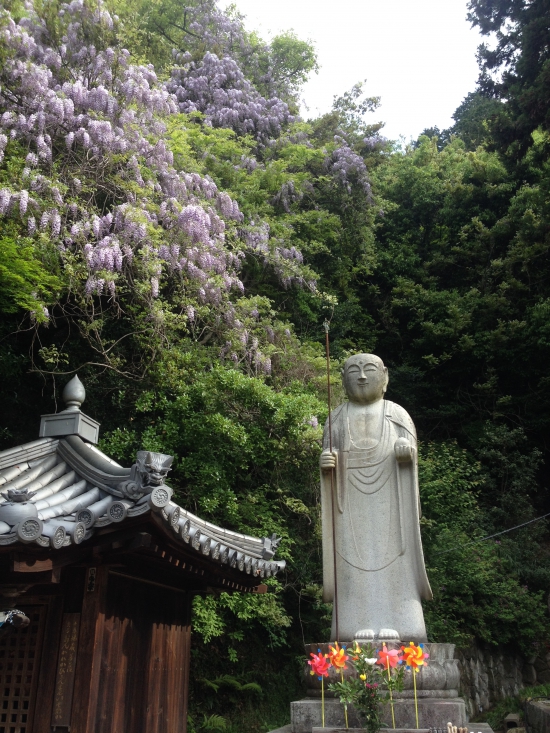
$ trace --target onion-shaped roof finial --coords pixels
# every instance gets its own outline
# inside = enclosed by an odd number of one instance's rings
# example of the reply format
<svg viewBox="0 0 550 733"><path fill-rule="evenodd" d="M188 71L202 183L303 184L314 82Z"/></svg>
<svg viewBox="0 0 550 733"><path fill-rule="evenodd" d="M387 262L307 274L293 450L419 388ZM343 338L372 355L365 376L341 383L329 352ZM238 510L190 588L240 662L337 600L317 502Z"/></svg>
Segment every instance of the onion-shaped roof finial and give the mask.
<svg viewBox="0 0 550 733"><path fill-rule="evenodd" d="M86 394L84 386L76 374L65 386L62 394L62 398L66 405L66 409L69 411L79 411L81 404L85 401Z"/></svg>

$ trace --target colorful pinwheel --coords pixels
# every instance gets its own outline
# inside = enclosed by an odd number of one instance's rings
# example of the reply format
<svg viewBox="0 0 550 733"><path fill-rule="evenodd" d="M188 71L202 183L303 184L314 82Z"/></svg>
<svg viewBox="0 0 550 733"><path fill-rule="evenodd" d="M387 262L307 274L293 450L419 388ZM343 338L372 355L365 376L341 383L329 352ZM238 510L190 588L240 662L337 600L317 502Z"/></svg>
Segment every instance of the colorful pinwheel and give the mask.
<svg viewBox="0 0 550 733"><path fill-rule="evenodd" d="M390 668L395 669L398 665L402 663L402 655L400 651L395 649L388 650L385 643L382 649L378 651L378 659L376 663L384 667L387 672L389 689L393 728L395 728L395 719L393 698L391 684L391 675Z"/></svg>
<svg viewBox="0 0 550 733"><path fill-rule="evenodd" d="M317 675L320 680L324 677L328 677L329 673L330 662L328 660L326 655L322 654L320 649L318 649L318 654L312 653L309 655L313 658L307 661L311 668L310 675Z"/></svg>
<svg viewBox="0 0 550 733"><path fill-rule="evenodd" d="M337 641L334 646L329 646L330 651L329 656L330 661L331 665L341 672L347 669L346 663L349 658L345 653L346 647L340 648Z"/></svg>
<svg viewBox="0 0 550 733"><path fill-rule="evenodd" d="M345 646L340 649L338 642L335 642L334 646L329 646L330 653L329 654L330 664L337 670L339 670L342 683L344 680L343 672L348 669L346 663L350 657L345 654L346 648ZM344 704L344 715L346 727L347 729L349 727L348 722L347 704Z"/></svg>
<svg viewBox="0 0 550 733"><path fill-rule="evenodd" d="M429 654L423 652L423 644L415 645L414 642L410 642L409 646L402 646L403 656L403 660L408 668L412 668L416 672L422 666L427 664L427 659L429 658Z"/></svg>
<svg viewBox="0 0 550 733"><path fill-rule="evenodd" d="M383 644L383 648L377 652L378 656L376 663L382 666L384 669L395 668L402 663L402 656L401 651L394 649L388 650L385 644Z"/></svg>
<svg viewBox="0 0 550 733"><path fill-rule="evenodd" d="M323 654L319 648L318 650L318 654L310 653L312 659L307 661L311 668L310 675L317 675L321 683L322 709L322 727L325 728L325 713L324 690L324 677L329 677L329 669L331 665L327 654Z"/></svg>
<svg viewBox="0 0 550 733"><path fill-rule="evenodd" d="M403 660L408 668L412 669L413 677L413 682L416 722L416 728L419 729L418 707L416 681L416 676L420 667L426 665L429 654L423 652L423 644L415 645L414 642L410 642L408 646L402 646L403 656Z"/></svg>

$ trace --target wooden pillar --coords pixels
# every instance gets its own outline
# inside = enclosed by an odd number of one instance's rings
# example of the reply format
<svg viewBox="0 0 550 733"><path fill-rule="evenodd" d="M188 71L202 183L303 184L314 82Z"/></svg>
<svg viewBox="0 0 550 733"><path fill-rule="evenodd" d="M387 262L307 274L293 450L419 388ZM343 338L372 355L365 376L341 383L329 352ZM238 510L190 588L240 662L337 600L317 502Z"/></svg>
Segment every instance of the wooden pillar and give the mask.
<svg viewBox="0 0 550 733"><path fill-rule="evenodd" d="M108 568L102 565L88 568L85 582L79 633L78 652L73 698L75 702L73 706L71 724L71 733L94 733L101 667Z"/></svg>
<svg viewBox="0 0 550 733"><path fill-rule="evenodd" d="M33 733L51 733L51 718L56 678L55 674L58 655L58 648L63 609L63 596L56 596L49 599L41 658L39 682L36 696L34 722L32 729Z"/></svg>
<svg viewBox="0 0 550 733"><path fill-rule="evenodd" d="M183 722L182 733L187 733L187 723L189 692L190 671L191 655L191 629L192 607L192 595L188 594L186 602L186 616L184 633L185 637L184 677L183 684L184 689L183 706Z"/></svg>

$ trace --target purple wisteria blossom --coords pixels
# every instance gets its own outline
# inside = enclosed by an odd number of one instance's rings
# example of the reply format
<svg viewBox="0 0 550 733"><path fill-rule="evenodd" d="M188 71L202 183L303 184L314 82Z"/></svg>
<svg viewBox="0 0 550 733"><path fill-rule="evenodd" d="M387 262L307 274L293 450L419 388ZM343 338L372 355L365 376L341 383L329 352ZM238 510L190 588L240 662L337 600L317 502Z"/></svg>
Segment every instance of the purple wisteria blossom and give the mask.
<svg viewBox="0 0 550 733"><path fill-rule="evenodd" d="M83 44L84 23L113 25L108 12L100 5L90 18L90 9L80 0L75 0L62 7L61 13L68 25L60 46L55 48L44 24L32 11L17 25L11 17L0 34L0 40L11 53L3 70L0 97L0 150L3 155L9 138L19 140L29 148L25 172L30 190L52 200L57 205L29 214L28 232L34 232L38 214L39 228L83 256L91 274L87 293L115 292L115 279L109 274L123 271L124 260L131 264L135 250L142 249L148 262L158 261L161 272L150 278L152 296L157 296L165 269L159 264L164 261L170 270L183 270L201 286L201 298L219 300L219 292L239 286L235 269L240 260L225 248L226 222L243 220L237 203L224 192L219 191L212 180L193 173L180 173L173 168L173 156L162 136L166 128L161 118L178 111L174 96L159 83L152 66L131 66L127 50L99 49ZM124 176L143 188L143 200L134 193L103 217L83 205L65 204L60 185L50 176L53 152L58 140L77 168L85 160L100 168L113 154L127 155ZM29 209L29 190L0 191L0 214L14 213L13 202L17 202L19 215L24 218ZM147 240L161 227L165 239L172 243L168 255ZM79 178L72 177L69 187L77 196L83 187ZM145 183L140 170L145 161L153 178ZM61 71L62 63L70 64L73 73L69 81ZM161 201L157 212L150 202L151 192ZM3 91L18 88L18 96Z"/></svg>
<svg viewBox="0 0 550 733"><path fill-rule="evenodd" d="M232 129L240 135L251 134L259 141L264 142L279 135L283 127L294 120L286 103L276 97L265 99L244 75L236 61L227 55L221 58L208 51L200 63L190 62L183 66L173 70L167 89L175 95L181 112L188 113L199 111L204 114L208 122L215 127L224 127Z"/></svg>
<svg viewBox="0 0 550 733"><path fill-rule="evenodd" d="M330 173L348 192L352 192L352 184L354 183L360 186L369 201L372 199L370 179L369 178L367 169L363 158L352 150L344 139L335 135L335 142L339 145L326 160L326 168Z"/></svg>
<svg viewBox="0 0 550 733"><path fill-rule="evenodd" d="M235 305L245 290L238 272L246 253L255 253L278 273L285 285L303 283L301 254L284 242L271 242L267 224L246 226L238 203L209 177L176 169L165 122L172 115L198 108L212 124L230 127L241 134L250 133L260 141L276 136L292 118L286 105L277 98L266 99L259 94L231 58L207 53L201 63L180 66L166 86L159 80L152 65L132 65L127 49L100 46L101 36L110 37L113 21L103 4L75 0L60 6L59 27L51 36L47 23L27 0L25 17L18 22L6 12L0 38L6 56L0 72L0 165L10 153L10 140L27 151L22 175L0 190L0 215L20 220L27 235L49 241L62 262L79 263L88 275L84 284L75 278L70 287L81 287L88 300L102 296L112 301L120 290L140 299L158 316L153 304L168 288L179 287L188 324L207 321L228 332L231 345L226 358L244 360L251 369L268 374L272 366L257 337L251 337L246 323L235 316ZM229 38L221 21L202 30ZM241 164L252 171L254 162L247 159ZM257 321L259 315L248 315L248 321Z"/></svg>
<svg viewBox="0 0 550 733"><path fill-rule="evenodd" d="M366 148L370 150L378 150L386 146L388 139L378 134L374 134L370 136L365 138L364 138L363 142Z"/></svg>

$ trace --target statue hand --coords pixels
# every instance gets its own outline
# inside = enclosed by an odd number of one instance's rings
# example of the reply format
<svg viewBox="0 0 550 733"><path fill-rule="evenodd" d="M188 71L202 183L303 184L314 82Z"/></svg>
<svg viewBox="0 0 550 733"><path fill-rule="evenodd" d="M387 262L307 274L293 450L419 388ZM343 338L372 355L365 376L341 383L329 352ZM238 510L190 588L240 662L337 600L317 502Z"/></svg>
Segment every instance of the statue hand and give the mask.
<svg viewBox="0 0 550 733"><path fill-rule="evenodd" d="M413 461L414 453L414 448L409 441L405 438L398 438L395 443L394 447L396 459L399 463L405 463Z"/></svg>
<svg viewBox="0 0 550 733"><path fill-rule="evenodd" d="M337 455L336 451L331 452L326 450L321 453L320 460L320 464L321 470L325 471L329 471L336 468L337 464Z"/></svg>

